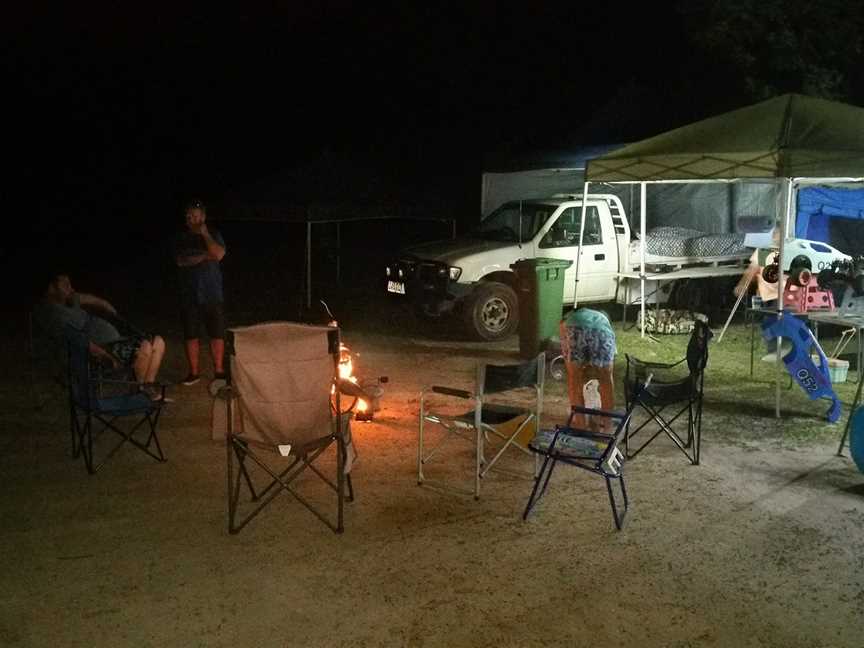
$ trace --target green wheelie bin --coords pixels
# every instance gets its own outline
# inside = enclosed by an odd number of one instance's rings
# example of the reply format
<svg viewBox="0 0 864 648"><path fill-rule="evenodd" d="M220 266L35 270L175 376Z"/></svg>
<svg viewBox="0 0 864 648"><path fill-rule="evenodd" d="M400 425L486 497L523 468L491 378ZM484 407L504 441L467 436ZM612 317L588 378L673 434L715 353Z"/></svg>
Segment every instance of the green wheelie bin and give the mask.
<svg viewBox="0 0 864 648"><path fill-rule="evenodd" d="M548 340L559 335L559 325L562 317L565 271L572 265L572 261L550 258L521 259L510 266L517 276L517 291L519 302L519 333L520 355L526 359L533 358L543 350Z"/></svg>

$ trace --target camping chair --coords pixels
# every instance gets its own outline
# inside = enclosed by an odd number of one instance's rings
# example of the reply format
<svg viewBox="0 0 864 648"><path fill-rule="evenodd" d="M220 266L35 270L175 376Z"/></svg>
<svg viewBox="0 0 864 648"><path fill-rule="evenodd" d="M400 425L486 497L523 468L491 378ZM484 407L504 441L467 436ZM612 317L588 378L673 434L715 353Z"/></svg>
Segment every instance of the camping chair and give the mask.
<svg viewBox="0 0 864 648"><path fill-rule="evenodd" d="M598 475L604 478L616 529L621 530L629 505L624 476L625 457L620 449L625 439L635 403L635 399L624 413L619 413L576 406L572 406L570 416L565 426L556 426L554 430L540 430L527 447L543 459L543 463L535 478L534 484L523 514L523 521L527 518L545 493L555 467L560 462ZM576 414L609 419L617 422L614 433L609 434L571 427ZM613 494L612 480L618 481L621 493L619 505ZM646 380L646 385L651 379L650 375Z"/></svg>
<svg viewBox="0 0 864 648"><path fill-rule="evenodd" d="M307 325L288 322L272 322L228 330L226 349L229 356L227 433L226 437L229 533L236 534L280 493L287 492L335 532L343 532L343 502L354 500L350 472L354 451L350 436L350 414L335 415L341 411L337 383L339 355L339 328ZM335 523L295 488L295 481L308 470L336 493L337 514ZM335 475L331 479L315 464L331 446L335 446ZM262 487L255 487L250 462L262 470L270 480ZM240 512L241 482L246 484L252 503Z"/></svg>
<svg viewBox="0 0 864 648"><path fill-rule="evenodd" d="M534 360L518 365L477 365L474 392L450 387L434 386L421 392L420 403L418 445L418 484L422 485L426 481L423 468L453 436L473 443L475 450L474 483L473 496L479 500L480 482L495 465L509 447L516 448L527 454L531 454L526 445L519 442L519 438L537 426L541 416L545 370L545 354L541 353ZM427 399L430 393L474 402L473 409L457 415L448 415L427 410ZM489 402L488 397L523 389L533 389L534 400L529 408L522 405L515 406L497 402ZM425 429L426 423L433 423L443 428L445 435L428 454L424 454ZM491 434L504 442L489 462L485 459L484 446Z"/></svg>
<svg viewBox="0 0 864 648"><path fill-rule="evenodd" d="M104 378L95 368L89 350L89 340L85 333L67 325L65 332L69 349L68 368L70 423L73 457L83 456L86 468L90 474L94 474L127 442L161 463L166 460L158 440L157 429L165 394L165 386L160 384L162 400L155 401L147 394L140 390L141 385L135 381ZM104 456L98 464L94 464L94 443L107 429L115 433L121 438ZM124 430L116 424L120 419L134 419L133 423ZM142 428L150 431L144 441L135 438L136 433ZM94 423L100 426L94 432Z"/></svg>
<svg viewBox="0 0 864 648"><path fill-rule="evenodd" d="M685 358L671 364L642 361L629 355L626 356L625 391L628 409L635 401L650 417L636 428L629 430L625 440L626 458L633 458L662 433L666 434L694 466L700 463L702 410L703 406L704 374L708 359L708 344L713 334L704 322L697 320L689 341ZM657 425L656 431L635 449L631 450L631 444L636 436L652 423ZM682 438L672 425L686 413L687 417L687 434ZM651 384L645 391L640 389L648 374L654 375ZM682 376L680 370L675 370L686 361L688 373ZM663 413L670 409L677 412L671 417Z"/></svg>
<svg viewBox="0 0 864 648"><path fill-rule="evenodd" d="M38 324L37 319L32 310L28 312L27 358L28 362L28 383L34 410L43 410L56 394L58 402L62 402L60 394L64 400L68 388L67 381L68 370L67 361L68 352L64 344L56 341L46 334Z"/></svg>

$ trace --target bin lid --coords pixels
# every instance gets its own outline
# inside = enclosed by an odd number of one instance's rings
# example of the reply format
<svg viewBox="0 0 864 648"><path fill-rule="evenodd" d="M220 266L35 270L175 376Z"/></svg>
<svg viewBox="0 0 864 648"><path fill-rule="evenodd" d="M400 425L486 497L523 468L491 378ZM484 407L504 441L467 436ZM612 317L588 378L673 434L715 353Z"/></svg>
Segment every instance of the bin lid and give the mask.
<svg viewBox="0 0 864 648"><path fill-rule="evenodd" d="M541 257L527 259L520 259L509 266L514 270L522 269L553 268L568 268L573 264L573 260L569 260Z"/></svg>

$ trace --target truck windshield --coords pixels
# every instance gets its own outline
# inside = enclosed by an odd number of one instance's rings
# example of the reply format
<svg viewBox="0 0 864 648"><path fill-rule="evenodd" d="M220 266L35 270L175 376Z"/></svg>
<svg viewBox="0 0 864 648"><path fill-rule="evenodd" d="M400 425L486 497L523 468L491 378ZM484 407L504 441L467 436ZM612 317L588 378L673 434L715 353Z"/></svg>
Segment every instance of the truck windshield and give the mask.
<svg viewBox="0 0 864 648"><path fill-rule="evenodd" d="M478 227L472 232L472 236L486 240L514 242L522 242L532 240L539 230L554 212L557 207L553 205L522 202L517 201L506 203L494 211L480 223Z"/></svg>

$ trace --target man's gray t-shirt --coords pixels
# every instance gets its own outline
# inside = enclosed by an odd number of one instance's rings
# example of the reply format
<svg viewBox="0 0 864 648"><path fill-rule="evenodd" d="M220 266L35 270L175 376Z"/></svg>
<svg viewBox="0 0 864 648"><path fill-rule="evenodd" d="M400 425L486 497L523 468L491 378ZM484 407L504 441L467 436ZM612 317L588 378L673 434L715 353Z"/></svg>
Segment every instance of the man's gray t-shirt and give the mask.
<svg viewBox="0 0 864 648"><path fill-rule="evenodd" d="M86 332L89 340L100 346L113 342L122 338L118 331L112 324L97 316L89 314L82 308L76 294L69 305L44 301L39 304L34 311L34 317L42 330L58 344L65 345L65 327L69 325L78 330Z"/></svg>

